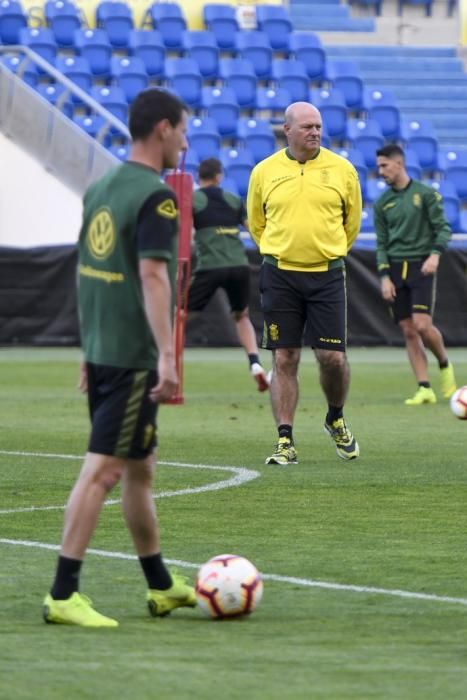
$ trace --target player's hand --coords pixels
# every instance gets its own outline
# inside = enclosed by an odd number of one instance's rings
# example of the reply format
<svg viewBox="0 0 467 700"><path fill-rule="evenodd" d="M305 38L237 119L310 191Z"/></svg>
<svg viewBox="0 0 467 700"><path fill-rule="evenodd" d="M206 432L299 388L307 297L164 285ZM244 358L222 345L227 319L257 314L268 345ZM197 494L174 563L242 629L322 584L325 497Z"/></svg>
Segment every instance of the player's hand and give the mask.
<svg viewBox="0 0 467 700"><path fill-rule="evenodd" d="M85 362L81 361L80 365L78 382L76 387L83 393L87 393L88 388L87 369Z"/></svg>
<svg viewBox="0 0 467 700"><path fill-rule="evenodd" d="M432 275L437 271L439 263L439 255L433 253L426 259L422 265L421 269L421 273L426 276Z"/></svg>
<svg viewBox="0 0 467 700"><path fill-rule="evenodd" d="M381 287L382 295L385 300L389 302L393 302L396 296L396 292L395 287L392 281L389 277L386 276L381 279Z"/></svg>
<svg viewBox="0 0 467 700"><path fill-rule="evenodd" d="M158 365L158 372L159 382L150 391L149 396L152 401L159 403L171 399L175 393L178 385L178 380L173 353L160 354Z"/></svg>

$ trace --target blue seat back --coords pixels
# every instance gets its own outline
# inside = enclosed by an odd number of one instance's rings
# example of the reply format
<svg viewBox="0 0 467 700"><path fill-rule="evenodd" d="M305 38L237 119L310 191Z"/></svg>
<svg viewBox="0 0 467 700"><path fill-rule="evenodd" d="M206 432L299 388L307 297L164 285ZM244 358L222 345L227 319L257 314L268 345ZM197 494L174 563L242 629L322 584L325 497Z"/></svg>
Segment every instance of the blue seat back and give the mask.
<svg viewBox="0 0 467 700"><path fill-rule="evenodd" d="M184 31L182 37L182 43L186 56L196 61L200 72L204 80L213 80L218 77L219 69L219 49L214 34L209 31Z"/></svg>
<svg viewBox="0 0 467 700"><path fill-rule="evenodd" d="M238 57L249 60L253 65L257 78L263 80L269 80L271 76L273 53L268 37L264 32L254 30L246 32L239 32L236 37L236 48Z"/></svg>
<svg viewBox="0 0 467 700"><path fill-rule="evenodd" d="M112 54L112 46L109 40L107 33L104 29L91 29L80 29L75 32L75 45L80 55L88 61L92 73L97 77L107 77L110 73L110 62Z"/></svg>
<svg viewBox="0 0 467 700"><path fill-rule="evenodd" d="M148 75L152 78L163 78L165 75L165 57L166 53L164 44L160 32L156 30L151 30L133 29L130 33L128 42L129 52L131 55L139 57L143 61Z"/></svg>
<svg viewBox="0 0 467 700"><path fill-rule="evenodd" d="M44 14L48 25L53 32L59 46L66 47L70 47L74 46L74 39L76 30L80 28L82 24L81 13L77 6L67 0L47 0L44 7Z"/></svg>
<svg viewBox="0 0 467 700"><path fill-rule="evenodd" d="M104 0L96 6L96 24L107 31L110 43L116 48L127 48L130 33L134 26L133 15L131 8L124 2Z"/></svg>
<svg viewBox="0 0 467 700"><path fill-rule="evenodd" d="M18 2L14 0L1 0L0 5L0 42L4 44L19 44L19 31L27 26L27 17L23 10L22 5Z"/></svg>
<svg viewBox="0 0 467 700"><path fill-rule="evenodd" d="M187 27L186 21L180 6L175 3L167 3L154 3L149 9L149 13L153 24L153 28L159 30L163 39L166 48L174 50L183 50L183 45L182 41L183 33Z"/></svg>

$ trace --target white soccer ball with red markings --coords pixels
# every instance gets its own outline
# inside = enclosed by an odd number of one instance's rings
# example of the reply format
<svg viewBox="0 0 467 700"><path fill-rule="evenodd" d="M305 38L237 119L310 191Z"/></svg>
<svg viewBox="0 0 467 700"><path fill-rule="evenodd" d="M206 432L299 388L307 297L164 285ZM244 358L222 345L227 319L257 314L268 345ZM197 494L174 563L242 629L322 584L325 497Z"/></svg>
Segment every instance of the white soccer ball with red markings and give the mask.
<svg viewBox="0 0 467 700"><path fill-rule="evenodd" d="M453 413L460 419L467 419L467 386L462 386L455 391L452 395L450 399L450 406Z"/></svg>
<svg viewBox="0 0 467 700"><path fill-rule="evenodd" d="M241 556L230 554L222 554L212 558L201 567L198 573L196 583L196 594L198 605L202 612L214 619L234 617L252 613L258 605L262 597L263 591L263 582L257 569L249 560Z"/></svg>

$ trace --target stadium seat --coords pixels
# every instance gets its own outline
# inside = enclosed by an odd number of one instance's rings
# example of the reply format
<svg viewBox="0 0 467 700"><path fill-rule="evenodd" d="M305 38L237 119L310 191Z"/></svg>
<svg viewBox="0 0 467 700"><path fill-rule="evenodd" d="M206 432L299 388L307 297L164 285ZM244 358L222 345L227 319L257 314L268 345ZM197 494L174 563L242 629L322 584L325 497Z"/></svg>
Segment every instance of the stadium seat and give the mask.
<svg viewBox="0 0 467 700"><path fill-rule="evenodd" d="M371 7L374 8L375 14L377 16L381 16L382 8L383 4L383 0L348 0L348 4L351 6L356 5L360 7L365 8Z"/></svg>
<svg viewBox="0 0 467 700"><path fill-rule="evenodd" d="M193 117L189 119L187 129L187 137L189 144L189 150L196 153L199 161L203 160L207 158L218 157L221 145L221 137L217 128L217 124L214 119L207 117Z"/></svg>
<svg viewBox="0 0 467 700"><path fill-rule="evenodd" d="M182 159L183 167L184 172L190 173L193 177L194 181L197 181L198 174L198 170L200 159L198 154L195 149L189 148L183 155Z"/></svg>
<svg viewBox="0 0 467 700"><path fill-rule="evenodd" d="M21 57L14 55L16 56L5 56L4 58L0 59L3 64L30 86L35 87L39 80L39 73L36 66L26 57Z"/></svg>
<svg viewBox="0 0 467 700"><path fill-rule="evenodd" d="M249 118L241 118L238 124L237 137L242 142L241 145L252 154L255 162L256 163L274 153L276 149L276 141L273 131L269 122L265 120Z"/></svg>
<svg viewBox="0 0 467 700"><path fill-rule="evenodd" d="M289 54L289 36L293 29L291 21L285 7L281 5L268 5L258 4L256 7L256 19L259 30L264 31L269 38L271 48L275 51L280 51Z"/></svg>
<svg viewBox="0 0 467 700"><path fill-rule="evenodd" d="M410 178L417 180L422 180L422 169L421 169L417 153L413 149L407 148L404 152L405 168Z"/></svg>
<svg viewBox="0 0 467 700"><path fill-rule="evenodd" d="M448 165L446 165L445 172L446 181L450 182L455 186L457 194L463 204L467 204L467 151L460 151L456 152L452 151L452 153L455 153L455 158L451 158Z"/></svg>
<svg viewBox="0 0 467 700"><path fill-rule="evenodd" d="M46 100L69 118L72 118L74 109L69 92L64 86L58 83L54 85L45 83L36 85L36 91Z"/></svg>
<svg viewBox="0 0 467 700"><path fill-rule="evenodd" d="M193 59L197 64L200 72L204 80L214 80L218 78L219 70L219 50L216 39L213 33L209 31L184 31L182 37L182 42L186 57Z"/></svg>
<svg viewBox="0 0 467 700"><path fill-rule="evenodd" d="M237 182L232 178L228 177L223 177L222 181L221 182L221 187L226 191L236 195L239 196L239 191Z"/></svg>
<svg viewBox="0 0 467 700"><path fill-rule="evenodd" d="M234 51L236 47L236 35L239 30L235 9L232 5L224 4L206 4L203 8L203 17L206 28L213 33L216 38L217 44L220 50L225 51Z"/></svg>
<svg viewBox="0 0 467 700"><path fill-rule="evenodd" d="M379 123L384 137L388 140L393 141L397 141L401 139L401 119L400 112L397 106L394 94L389 90L383 90L378 88L370 89L366 88L364 91L364 104L369 119L373 119Z"/></svg>
<svg viewBox="0 0 467 700"><path fill-rule="evenodd" d="M82 25L82 19L79 9L73 3L66 0L47 0L44 6L44 14L48 25L52 31L59 46L64 47L74 47L74 42L75 33Z"/></svg>
<svg viewBox="0 0 467 700"><path fill-rule="evenodd" d="M374 222L373 209L370 207L363 207L362 211L360 231L362 233L371 233L375 230L374 226ZM371 241L373 248L374 243Z"/></svg>
<svg viewBox="0 0 467 700"><path fill-rule="evenodd" d="M27 17L20 3L13 0L1 0L0 5L0 43L5 44L19 44L19 31L27 26Z"/></svg>
<svg viewBox="0 0 467 700"><path fill-rule="evenodd" d="M398 0L398 15L402 17L404 5L421 6L425 8L425 15L429 18L432 14L432 8L433 0Z"/></svg>
<svg viewBox="0 0 467 700"><path fill-rule="evenodd" d="M128 111L128 103L125 97L123 90L117 86L94 86L91 90L91 97L103 107L113 114L115 118L120 120L125 125L127 121ZM111 127L110 132L113 133L120 133Z"/></svg>
<svg viewBox="0 0 467 700"><path fill-rule="evenodd" d="M237 131L237 125L240 114L240 109L233 90L225 87L219 88L204 87L202 90L202 106L206 111L207 116L211 118L216 122L218 131L222 138L235 138Z"/></svg>
<svg viewBox="0 0 467 700"><path fill-rule="evenodd" d="M326 89L312 88L310 91L310 102L320 110L323 122L326 128L326 131L330 139L336 139L343 141L347 139L347 119L348 119L346 102L344 97L340 90L336 89L330 91Z"/></svg>
<svg viewBox="0 0 467 700"><path fill-rule="evenodd" d="M380 179L368 179L366 189L366 202L373 204L381 195L388 187L384 180Z"/></svg>
<svg viewBox="0 0 467 700"><path fill-rule="evenodd" d="M226 87L232 89L236 96L238 103L241 108L254 108L256 105L256 97L257 81L254 69L250 61L246 59L236 58L225 58L220 60L219 73Z"/></svg>
<svg viewBox="0 0 467 700"><path fill-rule="evenodd" d="M77 115L73 117L73 122L90 136L108 148L111 144L111 136L108 127L106 129L106 121L101 115Z"/></svg>
<svg viewBox="0 0 467 700"><path fill-rule="evenodd" d="M271 75L273 52L268 37L264 32L252 30L248 31L239 32L236 37L236 48L238 57L249 60L253 65L256 75L259 80L271 80Z"/></svg>
<svg viewBox="0 0 467 700"><path fill-rule="evenodd" d="M111 60L111 75L115 84L122 89L128 102L131 103L141 91L148 87L149 79L145 66L141 58L133 56L125 57L120 57L114 56Z"/></svg>
<svg viewBox="0 0 467 700"><path fill-rule="evenodd" d="M36 28L25 27L20 30L19 35L19 43L29 48L40 56L50 64L54 65L58 50L58 46L53 33L51 29L42 27ZM44 72L39 66L38 68L40 73Z"/></svg>
<svg viewBox="0 0 467 700"><path fill-rule="evenodd" d="M257 87L256 101L257 115L261 118L268 118L273 123L282 123L284 120L284 113L287 107L291 104L292 100L289 91L284 88L277 89L269 87Z"/></svg>
<svg viewBox="0 0 467 700"><path fill-rule="evenodd" d="M245 149L239 150L232 148L222 148L220 157L224 170L225 176L234 180L237 184L239 196L243 198L247 195L248 184L251 171L255 164L254 159L251 153Z"/></svg>
<svg viewBox="0 0 467 700"><path fill-rule="evenodd" d="M189 58L166 58L165 65L165 72L167 79L168 87L174 91L186 104L193 108L198 108L201 104L202 77L196 62Z"/></svg>
<svg viewBox="0 0 467 700"><path fill-rule="evenodd" d="M413 150L417 153L422 170L427 171L436 171L438 164L438 143L435 131L430 121L426 120L414 120L407 122L403 122L401 128L402 137L406 142L407 147Z"/></svg>
<svg viewBox="0 0 467 700"><path fill-rule="evenodd" d="M353 61L343 60L333 60L327 62L327 76L334 88L340 89L345 98L347 106L350 110L357 111L361 111L364 107L364 85L358 69L356 65Z"/></svg>
<svg viewBox="0 0 467 700"><path fill-rule="evenodd" d="M304 65L310 81L322 81L326 76L326 56L320 40L317 34L301 32L293 32L290 36L290 52L294 59L301 61Z"/></svg>
<svg viewBox="0 0 467 700"><path fill-rule="evenodd" d="M112 54L112 46L105 30L101 29L80 29L75 32L75 39L74 43L79 55L88 61L92 74L97 77L107 78L110 74L110 62Z"/></svg>
<svg viewBox="0 0 467 700"><path fill-rule="evenodd" d="M93 83L93 78L88 61L80 56L63 56L59 55L56 59L54 67L85 92L89 93ZM79 103L82 101L78 97L72 94L71 100L75 103Z"/></svg>
<svg viewBox="0 0 467 700"><path fill-rule="evenodd" d="M96 25L107 32L109 40L113 47L118 48L124 48L128 47L129 35L134 26L132 9L124 2L120 2L116 0L104 0L96 5Z"/></svg>
<svg viewBox="0 0 467 700"><path fill-rule="evenodd" d="M129 145L118 144L112 145L107 149L111 153L121 161L126 161L129 156L129 149L130 151Z"/></svg>
<svg viewBox="0 0 467 700"><path fill-rule="evenodd" d="M130 33L128 42L128 46L130 55L140 58L143 62L150 79L163 79L165 76L165 47L160 32L156 30L133 29Z"/></svg>
<svg viewBox="0 0 467 700"><path fill-rule="evenodd" d="M358 173L363 199L366 200L366 189L368 178L368 169L362 152L354 148L346 149L348 148L339 148L336 152L343 157L349 160L353 165Z"/></svg>
<svg viewBox="0 0 467 700"><path fill-rule="evenodd" d="M149 13L153 24L153 28L159 30L167 49L172 50L183 51L183 46L182 41L183 33L187 27L186 22L181 8L177 3L165 2L162 3L156 2L149 9Z"/></svg>
<svg viewBox="0 0 467 700"><path fill-rule="evenodd" d="M284 59L274 59L272 63L272 78L276 81L278 88L284 88L288 90L290 94L292 102L301 101L307 102L309 95L309 79L304 64L300 61Z"/></svg>
<svg viewBox="0 0 467 700"><path fill-rule="evenodd" d="M376 122L372 120L354 119L348 120L348 135L349 141L353 147L361 151L363 155L368 168L374 171L376 170L376 151L384 145L384 138L381 131L380 125Z"/></svg>
<svg viewBox="0 0 467 700"><path fill-rule="evenodd" d="M460 226L460 211L461 213L460 203L455 184L448 180L436 181L427 182L443 197L443 205L446 218L450 225L453 232L459 231Z"/></svg>

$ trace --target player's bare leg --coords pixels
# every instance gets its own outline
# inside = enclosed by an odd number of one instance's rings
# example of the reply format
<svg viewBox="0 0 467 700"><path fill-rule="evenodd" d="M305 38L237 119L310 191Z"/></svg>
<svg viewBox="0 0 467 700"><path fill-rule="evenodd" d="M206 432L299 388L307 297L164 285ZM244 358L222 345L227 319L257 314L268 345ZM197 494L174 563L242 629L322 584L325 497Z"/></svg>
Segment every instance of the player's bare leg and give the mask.
<svg viewBox="0 0 467 700"><path fill-rule="evenodd" d="M269 382L267 378L267 374L261 365L258 360L258 348L255 330L249 316L249 309L247 308L241 311L236 311L232 312L232 316L235 322L239 340L249 358L253 358L250 362L250 367L251 373L257 385L259 391L266 391L269 387Z"/></svg>

